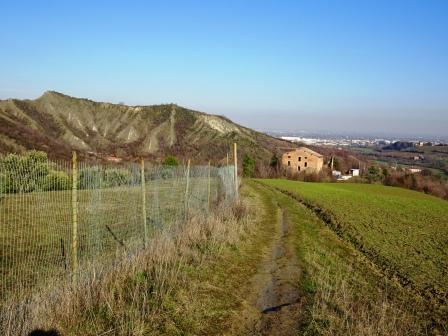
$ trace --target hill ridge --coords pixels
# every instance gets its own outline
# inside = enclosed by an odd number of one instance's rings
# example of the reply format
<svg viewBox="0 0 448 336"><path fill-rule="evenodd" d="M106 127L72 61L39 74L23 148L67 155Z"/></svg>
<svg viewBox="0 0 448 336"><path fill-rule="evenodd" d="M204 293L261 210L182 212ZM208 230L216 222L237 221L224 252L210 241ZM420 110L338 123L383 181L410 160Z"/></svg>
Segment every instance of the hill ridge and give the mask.
<svg viewBox="0 0 448 336"><path fill-rule="evenodd" d="M159 160L169 154L184 158L193 158L198 161L215 160L223 160L233 142L238 142L241 156L245 152L267 162L273 153L284 147L295 147L289 142L278 139L237 124L225 117L192 110L173 103L156 105L129 105L95 101L85 98L73 97L50 89L34 100L16 99L0 100L0 153L21 152L31 149L47 151L52 158L68 158L73 150L79 151L81 159L107 159L113 156L127 161L142 157Z"/></svg>

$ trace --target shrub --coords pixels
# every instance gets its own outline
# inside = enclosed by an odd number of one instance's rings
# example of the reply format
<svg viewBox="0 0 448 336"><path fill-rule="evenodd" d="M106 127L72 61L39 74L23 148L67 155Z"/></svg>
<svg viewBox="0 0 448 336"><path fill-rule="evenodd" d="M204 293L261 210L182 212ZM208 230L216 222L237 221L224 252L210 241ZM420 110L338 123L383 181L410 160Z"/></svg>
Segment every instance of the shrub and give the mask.
<svg viewBox="0 0 448 336"><path fill-rule="evenodd" d="M179 164L177 158L174 156L170 155L165 158L162 164L168 166L178 166Z"/></svg>
<svg viewBox="0 0 448 336"><path fill-rule="evenodd" d="M23 192L30 192L40 190L42 185L42 181L49 172L48 158L46 153L32 150L26 153L25 155L9 154L0 160L0 168L3 173L2 187L5 191L10 193Z"/></svg>
<svg viewBox="0 0 448 336"><path fill-rule="evenodd" d="M0 174L0 194L9 193L12 186L11 187L11 182L12 182L9 176L5 174Z"/></svg>
<svg viewBox="0 0 448 336"><path fill-rule="evenodd" d="M82 169L79 174L79 189L102 188L115 187L124 185L128 185L133 182L133 178L132 173L128 170L123 168L119 168L103 169L99 167L93 166Z"/></svg>
<svg viewBox="0 0 448 336"><path fill-rule="evenodd" d="M98 167L92 166L94 167L88 167L81 169L79 173L78 184L80 189L99 188L103 185L103 171Z"/></svg>
<svg viewBox="0 0 448 336"><path fill-rule="evenodd" d="M273 169L277 170L280 164L280 161L277 155L276 156L275 152L271 158L270 163L270 167L274 168Z"/></svg>
<svg viewBox="0 0 448 336"><path fill-rule="evenodd" d="M379 181L381 178L381 172L378 166L371 166L368 168L367 177L368 181L371 183L377 181Z"/></svg>
<svg viewBox="0 0 448 336"><path fill-rule="evenodd" d="M70 177L65 172L59 171L51 171L48 175L44 177L42 183L41 188L43 191L47 191L66 190L70 189L72 185Z"/></svg>
<svg viewBox="0 0 448 336"><path fill-rule="evenodd" d="M243 176L246 177L252 177L254 172L255 165L255 161L252 157L247 154L246 154L243 159Z"/></svg>
<svg viewBox="0 0 448 336"><path fill-rule="evenodd" d="M129 170L125 169L108 169L104 171L104 176L103 180L104 180L103 186L106 187L113 187L125 185L129 185L129 184L132 180L132 175Z"/></svg>

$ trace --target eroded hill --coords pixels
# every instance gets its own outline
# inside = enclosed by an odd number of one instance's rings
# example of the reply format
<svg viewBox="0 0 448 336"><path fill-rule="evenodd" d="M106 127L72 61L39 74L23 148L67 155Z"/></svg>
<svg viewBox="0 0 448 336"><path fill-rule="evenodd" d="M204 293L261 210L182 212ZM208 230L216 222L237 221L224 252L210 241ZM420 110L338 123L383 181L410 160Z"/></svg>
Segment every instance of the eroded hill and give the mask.
<svg viewBox="0 0 448 336"><path fill-rule="evenodd" d="M87 99L75 98L49 90L36 100L21 100L11 99L0 101L0 153L22 152L28 149L44 150L53 158L68 158L72 150L77 150L82 158L115 159L134 159L138 157L144 157L157 159L172 154L182 158L192 158L198 161L211 159L220 160L226 156L233 141L240 145L240 154L250 153L255 157L267 161L274 152L286 147L292 147L291 143L283 141L241 126L223 117L190 110L173 104L146 106L130 106L92 101Z"/></svg>

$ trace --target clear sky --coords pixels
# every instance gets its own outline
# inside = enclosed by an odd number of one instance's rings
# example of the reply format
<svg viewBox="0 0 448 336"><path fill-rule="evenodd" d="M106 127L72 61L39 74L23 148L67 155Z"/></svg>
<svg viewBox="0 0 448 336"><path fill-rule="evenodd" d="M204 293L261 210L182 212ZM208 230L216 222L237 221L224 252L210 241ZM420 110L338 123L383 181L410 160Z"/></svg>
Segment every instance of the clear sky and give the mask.
<svg viewBox="0 0 448 336"><path fill-rule="evenodd" d="M35 98L47 90L56 90L70 95L127 104L154 104L170 102L211 113L222 114L252 128L344 132L374 132L416 135L448 135L448 0L398 0L194 1L1 1L0 5L0 98Z"/></svg>

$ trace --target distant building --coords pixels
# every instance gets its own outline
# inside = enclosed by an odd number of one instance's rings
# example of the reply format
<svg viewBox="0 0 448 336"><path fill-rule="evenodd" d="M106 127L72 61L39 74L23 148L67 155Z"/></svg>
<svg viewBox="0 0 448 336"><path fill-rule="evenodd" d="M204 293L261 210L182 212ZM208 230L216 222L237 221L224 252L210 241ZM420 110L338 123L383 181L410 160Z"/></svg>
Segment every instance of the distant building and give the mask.
<svg viewBox="0 0 448 336"><path fill-rule="evenodd" d="M374 142L374 144L381 146L389 145L391 142L390 140L382 139L375 139Z"/></svg>
<svg viewBox="0 0 448 336"><path fill-rule="evenodd" d="M282 154L282 166L287 169L291 172L297 172L306 171L321 172L323 165L323 155L305 147L300 147L296 149Z"/></svg>
<svg viewBox="0 0 448 336"><path fill-rule="evenodd" d="M352 177L359 176L360 174L360 170L358 169L351 169L350 168L349 173Z"/></svg>
<svg viewBox="0 0 448 336"><path fill-rule="evenodd" d="M431 142L426 142L420 141L416 143L416 146L420 147L427 146L433 146L433 143Z"/></svg>
<svg viewBox="0 0 448 336"><path fill-rule="evenodd" d="M341 171L336 170L332 170L332 176L338 178L341 176L342 176L342 175Z"/></svg>
<svg viewBox="0 0 448 336"><path fill-rule="evenodd" d="M413 174L418 173L419 173L423 170L419 168L409 168L406 170Z"/></svg>

